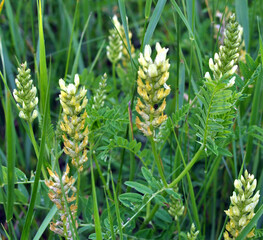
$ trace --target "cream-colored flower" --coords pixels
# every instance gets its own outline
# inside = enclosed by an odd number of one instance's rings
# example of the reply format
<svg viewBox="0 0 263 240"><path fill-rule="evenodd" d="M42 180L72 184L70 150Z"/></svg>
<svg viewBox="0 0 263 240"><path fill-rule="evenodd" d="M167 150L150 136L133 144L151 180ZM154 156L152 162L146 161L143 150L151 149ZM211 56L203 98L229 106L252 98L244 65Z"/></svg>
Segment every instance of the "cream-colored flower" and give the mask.
<svg viewBox="0 0 263 240"><path fill-rule="evenodd" d="M87 151L86 147L88 143L88 126L85 124L87 116L87 113L85 109L88 101L86 97L86 91L85 87L79 88L80 81L79 80L79 76L75 74L74 84L68 84L66 87L65 81L62 79L59 80L59 84L61 89L60 98L60 102L62 106L63 110L63 120L60 125L61 130L65 133L63 134L64 146L64 152L72 158L72 163L79 171L83 171L83 165L87 160Z"/></svg>
<svg viewBox="0 0 263 240"><path fill-rule="evenodd" d="M191 227L190 232L187 233L187 240L196 240L199 233L199 231L196 231L196 228L194 223L192 223Z"/></svg>
<svg viewBox="0 0 263 240"><path fill-rule="evenodd" d="M165 109L166 105L165 98L169 95L170 91L170 87L166 83L169 77L169 73L168 71L170 66L169 61L166 57L168 50L167 48L162 48L158 42L156 48L157 53L154 62L151 57L152 51L150 46L146 45L144 50L144 54L140 53L139 60L140 66L138 72L137 86L137 91L141 98L142 99L138 98L136 110L140 115L143 120L142 122L139 117L136 117L136 124L139 130L140 130L147 136L155 136L155 129L159 127L168 117L163 113Z"/></svg>
<svg viewBox="0 0 263 240"><path fill-rule="evenodd" d="M234 181L234 187L238 193L237 195L235 191L230 198L231 202L231 205L229 209L224 212L229 216L230 220L226 226L226 230L224 234L224 239L228 240L236 238L239 234L251 220L255 214L254 215L254 210L259 200L260 195L258 190L252 198L252 196L257 184L257 180L255 179L253 174L248 174L246 169L244 176L241 176L241 178ZM254 236L254 229L248 234L247 238L250 238Z"/></svg>
<svg viewBox="0 0 263 240"><path fill-rule="evenodd" d="M106 48L107 52L107 56L110 61L115 64L116 63L122 58L122 54L123 46L122 40L120 36L121 26L118 20L116 15L114 15L113 20L113 22L115 27L114 28L110 30L109 40L109 44Z"/></svg>
<svg viewBox="0 0 263 240"><path fill-rule="evenodd" d="M75 224L76 228L78 227L75 214L77 210L77 206L73 202L77 199L74 195L76 189L74 186L75 180L71 175L70 179L68 176L70 168L67 164L66 170L63 174L62 179L61 177L62 183L57 173L51 171L48 167L48 170L51 180L45 180L45 184L49 187L49 191L48 195L51 201L55 204L58 209L58 212L60 219L55 222L50 222L50 230L51 230L59 235L64 237L69 240L73 239L73 234L70 227L70 223ZM73 223L70 215L67 210L66 203L68 203L74 223ZM65 197L64 197L62 189L64 189Z"/></svg>
<svg viewBox="0 0 263 240"><path fill-rule="evenodd" d="M18 89L14 89L13 94L14 97L17 103L17 106L20 112L19 113L19 117L22 118L31 123L38 115L38 111L36 110L38 103L37 90L35 86L33 85L33 81L31 78L30 71L31 70L27 68L27 64L26 62L20 65L22 66L18 69L18 74L16 80L15 78L15 82Z"/></svg>
<svg viewBox="0 0 263 240"><path fill-rule="evenodd" d="M224 33L224 39L223 43L224 43L219 49L219 53L215 53L214 58L214 59L210 58L209 61L209 67L213 73L213 76L215 81L219 81L223 76L225 79L229 77L234 74L237 70L238 66L237 65L237 61L239 57L239 48L241 44L243 30L236 21L235 16L233 13L230 17ZM232 86L232 82L226 85L227 88ZM210 78L206 79L210 81Z"/></svg>

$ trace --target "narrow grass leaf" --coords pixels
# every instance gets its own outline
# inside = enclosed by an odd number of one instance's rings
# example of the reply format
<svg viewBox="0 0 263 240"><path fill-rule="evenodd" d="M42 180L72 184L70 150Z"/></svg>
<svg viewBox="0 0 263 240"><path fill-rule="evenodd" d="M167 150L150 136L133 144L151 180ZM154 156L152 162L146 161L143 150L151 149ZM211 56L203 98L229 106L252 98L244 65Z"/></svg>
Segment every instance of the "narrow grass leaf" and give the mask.
<svg viewBox="0 0 263 240"><path fill-rule="evenodd" d="M66 79L68 70L69 63L71 50L72 46L73 37L74 29L76 21L78 11L79 1L77 1L76 4L74 16L72 25L72 29L70 37L70 40L68 50L67 60L66 65L64 78ZM82 41L83 40L79 41L82 42ZM79 53L76 54L79 55ZM85 27L84 28L85 30ZM75 60L76 62L76 59Z"/></svg>
<svg viewBox="0 0 263 240"><path fill-rule="evenodd" d="M149 22L144 38L143 47L144 50L145 45L148 44L158 23L165 5L166 4L166 0L159 0L157 3L152 15Z"/></svg>
<svg viewBox="0 0 263 240"><path fill-rule="evenodd" d="M246 239L246 237L252 229L257 223L257 222L259 219L263 214L263 205L261 205L261 206L258 210L254 216L242 231L236 239L237 240L241 240Z"/></svg>
<svg viewBox="0 0 263 240"><path fill-rule="evenodd" d="M145 18L148 19L150 15L152 3L152 0L146 0L145 11Z"/></svg>
<svg viewBox="0 0 263 240"><path fill-rule="evenodd" d="M249 24L248 7L248 1L246 0L241 0L243 1L237 0L235 0L235 6L237 17L237 19L240 24L243 28L243 30L245 45L246 51L248 51L249 41Z"/></svg>
<svg viewBox="0 0 263 240"><path fill-rule="evenodd" d="M96 191L95 181L94 178L92 158L90 158L91 164L90 163L91 168L92 192L93 201L94 215L95 230L96 234L96 239L98 240L102 240L102 236L100 220L98 208L97 202Z"/></svg>
<svg viewBox="0 0 263 240"><path fill-rule="evenodd" d="M56 214L57 210L56 206L54 205L50 210L46 216L44 220L40 226L33 240L39 240L42 236L48 225L54 216Z"/></svg>
<svg viewBox="0 0 263 240"><path fill-rule="evenodd" d="M177 3L176 4L175 0L171 0L171 2L177 12L187 28L190 34L190 38L192 39L194 43L196 48L197 54L198 59L201 71L202 76L203 75L203 71L202 60L201 52L199 47L195 38L195 36L190 25L189 24L187 20L183 14Z"/></svg>
<svg viewBox="0 0 263 240"><path fill-rule="evenodd" d="M18 30L18 26L15 20L15 19L10 1L11 0L6 0L5 2L5 6L8 20L9 28L10 28L11 36L14 48L15 48L15 53L17 56L20 60L23 54L24 47L24 43Z"/></svg>
<svg viewBox="0 0 263 240"><path fill-rule="evenodd" d="M91 14L90 14L86 22L83 30L81 35L81 39L80 39L78 47L76 56L74 61L72 71L71 76L72 80L77 72L78 64L81 52L81 48L84 36L90 21ZM65 76L66 78L66 75Z"/></svg>
<svg viewBox="0 0 263 240"><path fill-rule="evenodd" d="M49 118L48 111L48 100L50 85L50 80L47 89L45 103L45 109L43 118L43 122L40 147L39 153L37 166L33 188L31 196L31 199L28 211L27 212L26 218L23 230L22 231L21 239L24 240L25 238L25 240L29 239L29 232L32 221L35 203L37 195L37 191L40 178L41 170L43 163L45 159L45 153L46 139L48 127Z"/></svg>
<svg viewBox="0 0 263 240"><path fill-rule="evenodd" d="M8 204L7 205L7 212L6 221L9 222L13 217L14 196L14 188L15 168L16 153L15 132L12 113L11 104L11 98L10 94L11 93L6 90L6 110L5 114L6 124L6 133L7 153L7 161L8 181L7 200Z"/></svg>
<svg viewBox="0 0 263 240"><path fill-rule="evenodd" d="M39 37L39 61L40 77L39 82L40 80L40 85L39 83L40 89L40 111L42 115L44 112L45 107L46 103L45 101L47 100L47 113L49 117L50 108L49 105L49 98L50 97L46 98L48 89L48 78L46 62L45 42L44 37L43 27L42 14L41 1L39 1L38 10L38 17Z"/></svg>
<svg viewBox="0 0 263 240"><path fill-rule="evenodd" d="M125 5L125 1L123 0L118 0L120 12L121 17L123 26L124 28L125 35L128 47L127 45L128 51L131 59L131 49L129 37L129 31L127 23L127 19L126 19L127 17Z"/></svg>
<svg viewBox="0 0 263 240"><path fill-rule="evenodd" d="M112 173L111 174L112 186L114 197L115 208L118 225L118 228L120 236L120 240L123 240L122 222L120 215L119 204L116 192L114 183Z"/></svg>

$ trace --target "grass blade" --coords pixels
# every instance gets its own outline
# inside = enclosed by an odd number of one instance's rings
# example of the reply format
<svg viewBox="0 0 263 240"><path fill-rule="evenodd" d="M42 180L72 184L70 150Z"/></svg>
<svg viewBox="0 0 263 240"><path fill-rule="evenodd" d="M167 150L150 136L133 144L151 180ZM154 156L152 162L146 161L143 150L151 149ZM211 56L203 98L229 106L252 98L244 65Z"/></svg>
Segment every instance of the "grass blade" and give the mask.
<svg viewBox="0 0 263 240"><path fill-rule="evenodd" d="M125 6L124 0L118 0L120 12L121 17L123 26L124 27L125 35L127 43L128 51L131 58L131 49L129 37L129 32L126 17L127 19L127 16Z"/></svg>
<svg viewBox="0 0 263 240"><path fill-rule="evenodd" d="M122 228L123 228L121 219L120 214L119 208L119 204L117 196L115 189L115 187L112 174L111 175L112 183L112 187L114 195L114 198L115 210L118 224L118 228L120 236L120 240L123 240L123 233Z"/></svg>
<svg viewBox="0 0 263 240"><path fill-rule="evenodd" d="M6 133L7 153L7 163L8 179L7 200L8 204L7 205L7 212L6 221L8 222L12 220L13 216L14 196L14 182L15 172L14 174L15 166L16 154L15 131L14 127L12 111L11 106L11 99L10 92L6 90L6 110L5 114L6 118Z"/></svg>
<svg viewBox="0 0 263 240"><path fill-rule="evenodd" d="M37 232L33 240L39 240L47 227L50 222L54 216L57 211L57 209L55 205L54 205L49 212L42 223Z"/></svg>
<svg viewBox="0 0 263 240"><path fill-rule="evenodd" d="M261 206L258 210L255 215L250 221L247 225L239 235L236 239L237 240L241 240L246 239L246 237L248 234L256 224L259 219L263 214L263 205L261 205Z"/></svg>
<svg viewBox="0 0 263 240"><path fill-rule="evenodd" d="M96 235L96 239L98 240L102 240L102 235L100 221L99 213L98 209L96 193L96 189L94 177L93 168L92 157L90 157L91 165L90 164L91 168L92 188L92 195L93 199L94 215L95 229Z"/></svg>
<svg viewBox="0 0 263 240"><path fill-rule="evenodd" d="M49 103L48 98L49 100L50 81L49 81L45 92L46 94L46 98L44 102L45 104L44 114L43 118L43 122L40 147L39 153L37 166L33 188L31 196L31 199L28 211L27 212L26 218L21 238L23 240L27 240L29 236L29 232L32 220L35 203L37 195L37 191L40 178L41 170L45 158L45 154L46 138L48 129L49 117ZM42 62L45 61L45 57L44 59L40 59L40 63L44 64L39 66L45 67L45 64ZM44 75L40 76L40 81L42 81L42 77L48 77ZM44 43L44 39L41 39L43 40L39 41ZM43 48L42 51L40 46L40 48L40 52L43 52ZM41 6L39 3L39 8L41 8ZM43 68L42 70L42 75L43 73Z"/></svg>
<svg viewBox="0 0 263 240"><path fill-rule="evenodd" d="M90 18L91 18L91 14L90 14L85 24L84 28L82 32L80 41L78 47L76 56L74 62L71 75L72 78L72 80L77 72L78 62L81 51L81 48L84 36L86 31L89 24ZM66 75L65 76L66 78Z"/></svg>
<svg viewBox="0 0 263 240"><path fill-rule="evenodd" d="M190 25L189 24L187 20L183 14L177 3L176 4L175 0L171 0L171 2L174 7L184 23L188 30L190 35L190 37L193 41L195 45L197 53L197 55L201 71L201 75L203 75L203 71L202 60L201 52L199 47L195 38L195 36Z"/></svg>
<svg viewBox="0 0 263 240"><path fill-rule="evenodd" d="M68 70L69 63L71 50L72 46L73 37L74 29L76 21L78 10L79 2L78 0L76 4L75 11L72 25L72 29L70 39L68 51L67 60L66 65L64 78L66 79ZM79 41L82 42L82 41L83 40ZM85 33L85 30L84 31ZM73 75L74 77L74 74Z"/></svg>
<svg viewBox="0 0 263 240"><path fill-rule="evenodd" d="M241 1L239 0L235 0L235 6L237 18L238 21L243 28L243 30L245 45L246 51L248 51L249 45L249 25L248 8L248 1L246 0Z"/></svg>
<svg viewBox="0 0 263 240"><path fill-rule="evenodd" d="M46 59L45 44L43 28L42 15L41 1L39 1L38 9L39 17L38 15L39 19L38 18L39 23L38 28L39 26L39 60L40 76L40 80L39 78L40 84L39 82L40 90L40 111L42 115L44 114L44 110L46 105L46 102L45 102L47 99L47 112L49 117L50 108L49 105L49 98L46 98L47 94L48 84L48 76L47 72Z"/></svg>
<svg viewBox="0 0 263 240"><path fill-rule="evenodd" d="M23 54L24 45L20 33L19 35L18 27L17 23L14 20L15 18L13 13L11 3L10 5L10 0L6 0L5 3L6 11L8 19L9 26L11 34L11 36L16 55L17 55L18 59L22 59L21 58Z"/></svg>
<svg viewBox="0 0 263 240"><path fill-rule="evenodd" d="M158 23L165 5L166 4L166 0L159 0L154 10L149 22L144 38L143 47L144 50L145 45L148 44Z"/></svg>

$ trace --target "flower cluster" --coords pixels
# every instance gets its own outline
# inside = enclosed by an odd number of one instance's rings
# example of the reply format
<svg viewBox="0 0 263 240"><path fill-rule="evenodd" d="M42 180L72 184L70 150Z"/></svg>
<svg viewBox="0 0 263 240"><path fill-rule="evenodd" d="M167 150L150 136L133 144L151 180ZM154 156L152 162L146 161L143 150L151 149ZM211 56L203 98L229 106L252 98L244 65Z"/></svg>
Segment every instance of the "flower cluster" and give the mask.
<svg viewBox="0 0 263 240"><path fill-rule="evenodd" d="M255 215L254 210L259 200L260 195L258 190L254 196L252 196L257 184L257 180L255 179L253 174L248 174L248 172L246 169L244 177L242 175L240 180L235 179L234 184L236 190L230 198L231 202L231 205L229 209L224 212L229 216L230 220L226 226L226 230L228 230L224 232L224 240L230 240L235 239L250 221L253 217ZM254 228L247 236L247 238L252 238L254 235Z"/></svg>
<svg viewBox="0 0 263 240"><path fill-rule="evenodd" d="M102 107L104 106L104 101L106 97L106 96L105 92L106 94L107 78L107 74L105 73L101 79L100 84L99 82L99 87L96 91L95 96L93 98L93 103L92 108L97 110Z"/></svg>
<svg viewBox="0 0 263 240"><path fill-rule="evenodd" d="M66 203L67 201L76 229L78 226L75 215L77 210L77 206L73 202L77 199L74 195L77 189L73 186L76 180L71 176L69 179L68 174L70 169L67 164L66 170L61 178L62 182L61 182L57 173L51 171L48 167L48 170L51 180L45 180L45 184L47 185L50 190L48 194L51 201L55 204L58 209L60 220L57 220L55 223L53 222L50 223L50 229L57 234L64 237L69 240L73 239L73 235L72 231L70 227L70 223L72 223L71 217L67 210ZM64 191L66 199L64 197L62 188ZM70 191L74 193L69 196Z"/></svg>
<svg viewBox="0 0 263 240"><path fill-rule="evenodd" d="M122 56L123 44L120 35L121 24L120 24L116 15L114 15L113 20L114 26L115 26L114 28L110 30L109 41L109 46L106 47L107 52L107 56L109 60L113 63L114 63L118 62L121 58Z"/></svg>
<svg viewBox="0 0 263 240"><path fill-rule="evenodd" d="M72 159L72 163L79 171L83 171L83 165L87 160L87 151L86 147L88 143L88 126L85 126L85 121L87 117L87 113L85 109L82 113L86 106L88 101L86 95L87 90L83 87L79 89L79 77L76 73L74 80L74 84L68 84L66 87L65 81L62 79L59 80L59 84L61 89L60 98L60 102L62 106L63 110L63 120L60 125L61 130L65 133L63 135L64 145L64 152L69 155Z"/></svg>
<svg viewBox="0 0 263 240"><path fill-rule="evenodd" d="M15 78L15 82L18 89L14 89L13 94L14 97L17 103L17 106L20 112L19 113L19 117L22 118L31 123L38 115L38 113L36 109L38 102L38 97L36 97L37 91L36 87L33 85L33 81L30 74L30 69L27 69L27 64L26 62L20 65L22 66L18 69L18 74L16 80Z"/></svg>
<svg viewBox="0 0 263 240"><path fill-rule="evenodd" d="M241 44L242 38L243 29L238 23L235 18L235 14L232 14L230 17L224 33L224 41L223 39L224 44L219 48L219 53L215 53L214 60L211 57L209 60L209 67L213 73L214 81L218 81L223 78L224 79L228 78L235 73L238 68L236 64L239 57L239 48ZM206 79L211 81L210 73L209 75L208 71L205 76ZM231 87L235 80L235 77L229 85L228 83L227 87Z"/></svg>
<svg viewBox="0 0 263 240"><path fill-rule="evenodd" d="M174 196L170 196L171 204L170 202L170 207L168 211L171 216L173 216L176 221L178 220L179 216L183 215L183 213L185 208L181 199L173 197ZM178 186L177 188L176 186L174 191L177 193L178 191Z"/></svg>
<svg viewBox="0 0 263 240"><path fill-rule="evenodd" d="M169 73L168 71L170 66L169 61L166 57L168 50L167 48L162 48L159 43L156 43L156 48L157 54L154 61L152 60L151 55L152 51L150 46L146 45L144 50L144 54L140 53L140 56L138 60L140 64L138 74L137 85L138 83L137 91L143 101L139 97L136 106L136 111L139 113L143 120L143 123L137 115L136 119L136 124L139 130L140 130L147 136L155 136L154 130L162 124L168 117L163 113L166 106L166 102L165 98L170 92L170 87L166 83L169 77Z"/></svg>
<svg viewBox="0 0 263 240"><path fill-rule="evenodd" d="M127 40L125 35L125 31L123 25L120 24L116 15L114 15L112 19L113 19L114 28L110 30L109 41L109 46L107 46L107 56L109 60L113 63L115 63L122 59L122 63L125 68L127 66L130 59L130 56L128 50L127 52L128 45ZM133 58L135 50L135 49L132 43L131 44L132 34L130 30L128 33L129 41L131 49L131 54ZM126 18L127 24L128 26L128 18Z"/></svg>
<svg viewBox="0 0 263 240"><path fill-rule="evenodd" d="M192 223L191 227L190 232L187 233L187 240L196 240L199 233L199 231L196 231L196 228L194 223Z"/></svg>

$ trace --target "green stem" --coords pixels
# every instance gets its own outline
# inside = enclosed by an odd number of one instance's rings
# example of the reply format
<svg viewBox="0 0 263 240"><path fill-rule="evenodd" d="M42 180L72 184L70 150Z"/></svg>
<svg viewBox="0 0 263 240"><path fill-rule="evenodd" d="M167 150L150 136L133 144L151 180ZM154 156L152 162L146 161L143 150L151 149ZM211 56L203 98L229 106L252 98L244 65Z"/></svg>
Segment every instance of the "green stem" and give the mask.
<svg viewBox="0 0 263 240"><path fill-rule="evenodd" d="M196 200L195 196L191 179L189 172L187 172L187 179L189 187L189 192L191 200L193 211L194 216L197 226L198 229L200 229L200 224L198 216L198 211L197 209ZM179 152L183 162L184 166L185 167L186 167L186 163L183 155L181 147L176 134L174 128L172 128L174 135L178 148Z"/></svg>
<svg viewBox="0 0 263 240"><path fill-rule="evenodd" d="M114 90L116 93L117 88L116 77L116 64L117 63L113 62L112 67L112 74L113 80Z"/></svg>
<svg viewBox="0 0 263 240"><path fill-rule="evenodd" d="M30 136L29 136L34 149L36 155L38 160L39 160L39 148L36 141L33 130L32 125L33 124L29 123L29 132ZM44 166L42 164L41 169L42 173L44 177L44 179L48 179Z"/></svg>
<svg viewBox="0 0 263 240"><path fill-rule="evenodd" d="M168 185L165 178L163 170L160 159L159 158L157 152L155 143L153 139L153 137L151 137L150 140L151 140L151 144L154 156L155 162L156 162L159 174L165 187L169 186Z"/></svg>
<svg viewBox="0 0 263 240"><path fill-rule="evenodd" d="M100 168L100 166L94 154L93 153L93 158L98 172L102 182L107 192L108 196L112 201L113 199L111 192L109 190L108 184L107 184L105 179Z"/></svg>
<svg viewBox="0 0 263 240"><path fill-rule="evenodd" d="M68 50L67 59L66 66L65 70L64 79L66 79L68 71L69 62L70 58L70 56L72 45L73 38L75 25L77 17L78 9L79 1L77 1L74 15L72 27L70 38L69 46Z"/></svg>
<svg viewBox="0 0 263 240"><path fill-rule="evenodd" d="M178 238L178 240L181 240L180 231L180 222L179 224L178 218L176 222L177 222Z"/></svg>
<svg viewBox="0 0 263 240"><path fill-rule="evenodd" d="M173 182L168 185L169 188L171 188L175 186L190 170L193 166L198 160L200 156L203 151L204 145L202 145L197 152L193 158L190 162L184 169L181 173Z"/></svg>
<svg viewBox="0 0 263 240"><path fill-rule="evenodd" d="M140 230L144 228L152 219L159 208L159 206L157 203L153 208L149 215L148 214L148 218L147 216L140 228Z"/></svg>
<svg viewBox="0 0 263 240"><path fill-rule="evenodd" d="M77 180L77 190L76 203L78 210L79 208L79 203L80 189L80 172L81 171L77 170L78 179ZM76 211L76 218L78 214L78 211Z"/></svg>

